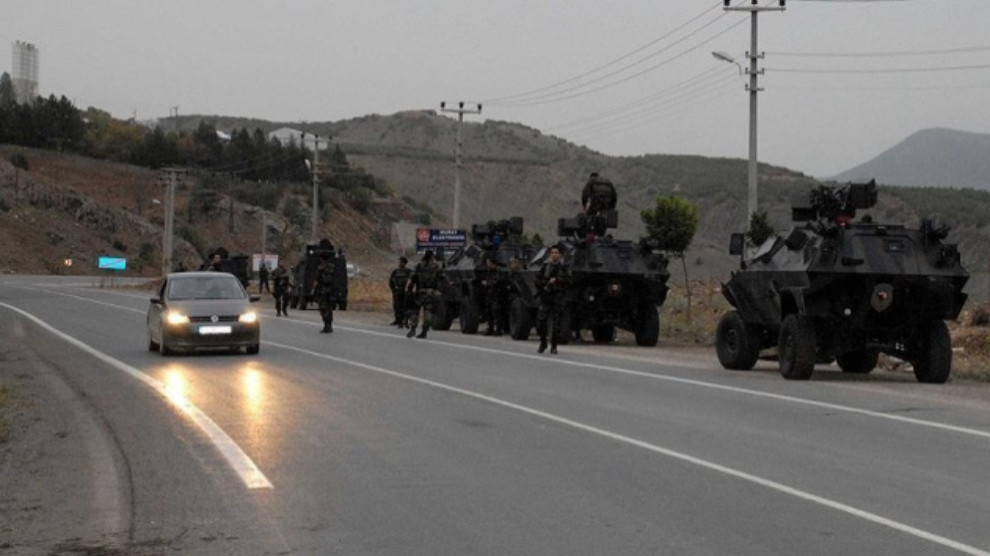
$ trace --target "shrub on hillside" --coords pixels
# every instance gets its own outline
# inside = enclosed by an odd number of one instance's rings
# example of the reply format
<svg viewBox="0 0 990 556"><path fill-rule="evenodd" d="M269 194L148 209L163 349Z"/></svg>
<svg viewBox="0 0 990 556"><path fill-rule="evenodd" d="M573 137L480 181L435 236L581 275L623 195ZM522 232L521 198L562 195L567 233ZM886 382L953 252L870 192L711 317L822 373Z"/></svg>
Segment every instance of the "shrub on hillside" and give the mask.
<svg viewBox="0 0 990 556"><path fill-rule="evenodd" d="M23 170L28 171L29 169L29 163L26 157L23 154L17 153L11 155L9 159L12 165Z"/></svg>

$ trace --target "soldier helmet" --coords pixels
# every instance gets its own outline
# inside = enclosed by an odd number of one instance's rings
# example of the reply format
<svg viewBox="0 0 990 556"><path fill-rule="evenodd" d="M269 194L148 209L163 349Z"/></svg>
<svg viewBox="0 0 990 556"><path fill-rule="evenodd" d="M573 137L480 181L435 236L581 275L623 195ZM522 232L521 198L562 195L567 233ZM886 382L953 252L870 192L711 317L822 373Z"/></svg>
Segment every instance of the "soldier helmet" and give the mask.
<svg viewBox="0 0 990 556"><path fill-rule="evenodd" d="M402 263L408 263L408 259L404 256L400 256L398 260Z"/></svg>
<svg viewBox="0 0 990 556"><path fill-rule="evenodd" d="M434 252L431 250L426 250L423 255L422 258L423 261L427 261L432 260L434 256Z"/></svg>

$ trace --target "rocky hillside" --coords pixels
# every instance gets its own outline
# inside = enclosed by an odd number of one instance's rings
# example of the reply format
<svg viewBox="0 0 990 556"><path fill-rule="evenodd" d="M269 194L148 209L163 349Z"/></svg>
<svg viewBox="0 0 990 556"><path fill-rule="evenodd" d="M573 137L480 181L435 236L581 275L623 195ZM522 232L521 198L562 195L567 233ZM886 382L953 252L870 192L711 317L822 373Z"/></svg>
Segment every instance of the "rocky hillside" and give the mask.
<svg viewBox="0 0 990 556"><path fill-rule="evenodd" d="M97 258L102 255L127 257L130 274L154 276L162 272L163 190L157 171L55 152L4 146L0 148L0 238L0 272L78 274L97 274ZM177 191L174 257L190 268L197 268L208 250L221 246L233 253L260 253L263 221L268 222L267 248L294 262L310 231L308 223L293 222L281 211L288 199L300 199L300 205L309 199L308 185L285 194L278 211L268 211L234 200L221 192L208 211L192 208L190 199L200 177L194 174L185 176ZM366 215L358 212L345 203L331 204L320 237L332 237L360 267L373 275L383 275L391 258L390 223L411 219L413 212L401 202L375 201ZM12 154L23 154L30 168L26 171L9 163ZM72 260L72 267L65 266L66 258Z"/></svg>

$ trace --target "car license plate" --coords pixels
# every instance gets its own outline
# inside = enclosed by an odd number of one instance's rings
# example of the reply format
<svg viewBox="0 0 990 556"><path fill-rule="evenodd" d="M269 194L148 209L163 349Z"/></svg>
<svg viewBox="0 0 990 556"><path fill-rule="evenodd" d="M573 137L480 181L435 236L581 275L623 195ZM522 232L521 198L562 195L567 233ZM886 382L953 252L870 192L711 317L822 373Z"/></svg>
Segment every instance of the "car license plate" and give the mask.
<svg viewBox="0 0 990 556"><path fill-rule="evenodd" d="M230 334L232 330L230 326L201 326L199 329L199 334L204 335L226 334Z"/></svg>

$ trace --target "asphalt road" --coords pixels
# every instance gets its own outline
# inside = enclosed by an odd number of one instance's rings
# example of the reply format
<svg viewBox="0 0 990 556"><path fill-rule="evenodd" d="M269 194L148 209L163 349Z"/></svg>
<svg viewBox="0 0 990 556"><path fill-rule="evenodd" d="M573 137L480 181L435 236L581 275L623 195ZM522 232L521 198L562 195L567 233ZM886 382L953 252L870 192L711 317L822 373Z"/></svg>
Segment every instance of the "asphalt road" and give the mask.
<svg viewBox="0 0 990 556"><path fill-rule="evenodd" d="M334 334L321 334L313 310L279 318L264 304L260 355L196 354L164 358L147 350L145 331L146 292L96 288L94 278L0 277L0 333L21 339L50 367L78 409L78 427L91 422L84 446L91 454L70 474L80 490L75 503L89 505L104 549L127 553L419 555L512 554L989 554L990 546L990 408L983 394L959 396L960 384L922 386L898 376L853 377L825 370L808 382L785 382L768 364L753 372L727 372L707 358L686 358L651 349L628 346L562 346L559 356L537 355L534 343L432 331L428 340L413 340L379 320L339 312Z"/></svg>

